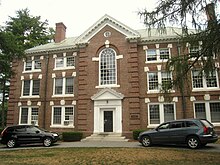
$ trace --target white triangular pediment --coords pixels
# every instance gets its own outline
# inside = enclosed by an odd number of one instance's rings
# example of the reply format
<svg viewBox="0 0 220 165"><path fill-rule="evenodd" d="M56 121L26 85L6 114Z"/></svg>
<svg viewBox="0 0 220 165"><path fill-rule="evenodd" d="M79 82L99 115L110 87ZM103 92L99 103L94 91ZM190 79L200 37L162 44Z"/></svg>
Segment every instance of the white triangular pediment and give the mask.
<svg viewBox="0 0 220 165"><path fill-rule="evenodd" d="M81 35L79 37L77 40L77 43L80 44L88 43L89 40L102 29L107 25L113 28L126 36L127 38L136 39L140 37L140 34L136 31L120 22L106 14L88 29Z"/></svg>
<svg viewBox="0 0 220 165"><path fill-rule="evenodd" d="M120 93L119 93L116 91L110 88L105 88L95 94L90 98L93 100L120 100L124 98L124 95Z"/></svg>

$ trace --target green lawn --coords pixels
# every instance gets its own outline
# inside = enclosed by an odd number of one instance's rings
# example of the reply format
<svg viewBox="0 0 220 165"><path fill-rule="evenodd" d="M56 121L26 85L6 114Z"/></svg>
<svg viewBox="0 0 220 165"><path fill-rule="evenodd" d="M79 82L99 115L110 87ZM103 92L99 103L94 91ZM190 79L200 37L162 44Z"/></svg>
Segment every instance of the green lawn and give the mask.
<svg viewBox="0 0 220 165"><path fill-rule="evenodd" d="M111 164L118 165L124 164L125 165L132 165L136 164L140 165L151 164L155 165L160 164L166 165L170 164L177 165L201 165L205 164L214 165L219 165L220 159L219 153L211 152L203 152L195 150L166 149L156 148L151 148L61 148L29 149L0 151L0 165L45 165L76 165L80 164L91 165L96 165L103 164L107 165Z"/></svg>

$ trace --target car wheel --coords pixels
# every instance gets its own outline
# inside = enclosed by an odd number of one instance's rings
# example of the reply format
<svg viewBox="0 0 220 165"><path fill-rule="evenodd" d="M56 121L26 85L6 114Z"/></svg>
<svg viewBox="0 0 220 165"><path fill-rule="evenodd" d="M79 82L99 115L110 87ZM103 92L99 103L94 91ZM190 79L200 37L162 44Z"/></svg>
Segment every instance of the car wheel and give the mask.
<svg viewBox="0 0 220 165"><path fill-rule="evenodd" d="M46 148L47 147L51 146L52 142L52 139L50 137L46 137L43 142L43 144Z"/></svg>
<svg viewBox="0 0 220 165"><path fill-rule="evenodd" d="M149 136L143 136L141 142L144 147L148 147L151 146L151 140Z"/></svg>
<svg viewBox="0 0 220 165"><path fill-rule="evenodd" d="M189 148L194 149L201 147L200 146L200 142L198 138L194 136L192 136L187 139L187 144Z"/></svg>
<svg viewBox="0 0 220 165"><path fill-rule="evenodd" d="M16 140L15 139L11 139L9 140L8 140L6 145L7 145L8 148L12 148L16 146Z"/></svg>

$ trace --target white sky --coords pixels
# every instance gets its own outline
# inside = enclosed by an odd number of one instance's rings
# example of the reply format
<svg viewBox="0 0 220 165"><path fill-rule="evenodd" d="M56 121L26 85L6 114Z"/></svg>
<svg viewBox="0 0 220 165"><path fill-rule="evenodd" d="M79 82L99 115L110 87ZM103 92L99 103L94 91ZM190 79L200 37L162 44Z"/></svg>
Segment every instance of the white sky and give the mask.
<svg viewBox="0 0 220 165"><path fill-rule="evenodd" d="M67 37L72 37L77 36L81 34L91 26L103 16L107 14L119 21L130 27L134 29L141 29L145 28L137 12L146 8L151 10L158 0L0 0L1 3L0 8L0 25L4 25L7 20L9 16L16 17L15 11L27 8L30 10L30 15L37 16L41 16L41 21L48 20L49 26L55 28L55 23L59 22L63 22L67 27Z"/></svg>

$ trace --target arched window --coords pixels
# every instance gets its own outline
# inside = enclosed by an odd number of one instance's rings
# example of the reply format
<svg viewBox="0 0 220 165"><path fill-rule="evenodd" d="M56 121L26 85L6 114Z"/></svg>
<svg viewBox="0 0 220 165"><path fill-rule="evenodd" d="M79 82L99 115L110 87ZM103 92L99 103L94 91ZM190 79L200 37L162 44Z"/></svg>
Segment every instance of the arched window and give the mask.
<svg viewBox="0 0 220 165"><path fill-rule="evenodd" d="M106 48L102 50L100 54L99 71L99 81L100 85L111 85L116 84L116 52L111 48Z"/></svg>

